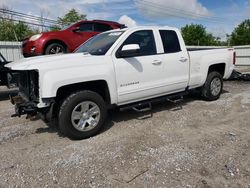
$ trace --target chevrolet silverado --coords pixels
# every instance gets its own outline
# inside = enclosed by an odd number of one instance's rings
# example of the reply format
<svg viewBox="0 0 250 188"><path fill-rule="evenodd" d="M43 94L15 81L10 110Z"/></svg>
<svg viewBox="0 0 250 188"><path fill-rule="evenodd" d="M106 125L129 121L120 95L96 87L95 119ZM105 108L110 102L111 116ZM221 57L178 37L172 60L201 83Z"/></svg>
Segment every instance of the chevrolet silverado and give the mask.
<svg viewBox="0 0 250 188"><path fill-rule="evenodd" d="M73 54L55 55L51 55L44 57L34 57L20 60L6 65L9 69L20 72L19 91L19 95L11 97L12 104L15 104L16 116L25 114L32 116L38 113L44 116L51 114L57 118L60 131L67 136L74 139L81 139L90 137L95 135L105 123L107 110L113 107L118 107L121 109L126 109L131 108L137 111L149 110L152 102L162 100L173 100L179 96L182 96L194 89L198 90L204 99L210 101L218 99L223 89L223 79L229 78L234 67L235 59L235 50L231 48L200 50L188 51L179 30L171 27L143 26L130 28L120 29L104 32L90 39L79 47Z"/></svg>

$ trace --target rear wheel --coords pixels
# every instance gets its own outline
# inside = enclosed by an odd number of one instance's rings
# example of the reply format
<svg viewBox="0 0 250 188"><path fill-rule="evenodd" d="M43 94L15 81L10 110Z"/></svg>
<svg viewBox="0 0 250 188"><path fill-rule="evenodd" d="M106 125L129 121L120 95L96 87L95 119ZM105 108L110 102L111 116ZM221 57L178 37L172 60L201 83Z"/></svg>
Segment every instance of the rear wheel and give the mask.
<svg viewBox="0 0 250 188"><path fill-rule="evenodd" d="M53 44L48 45L45 51L45 55L51 54L55 54L66 53L66 49L65 46L61 45L63 44L55 43L51 43Z"/></svg>
<svg viewBox="0 0 250 188"><path fill-rule="evenodd" d="M95 135L100 130L104 123L106 116L106 105L102 97L98 94L94 92L90 91L81 91L72 94L64 100L60 108L58 120L59 120L59 127L62 133L67 136L73 139L82 139L90 137Z"/></svg>
<svg viewBox="0 0 250 188"><path fill-rule="evenodd" d="M205 83L201 89L201 94L204 99L208 101L210 101L217 100L220 96L222 92L223 88L223 79L220 73L216 72L210 72L208 75L207 79Z"/></svg>

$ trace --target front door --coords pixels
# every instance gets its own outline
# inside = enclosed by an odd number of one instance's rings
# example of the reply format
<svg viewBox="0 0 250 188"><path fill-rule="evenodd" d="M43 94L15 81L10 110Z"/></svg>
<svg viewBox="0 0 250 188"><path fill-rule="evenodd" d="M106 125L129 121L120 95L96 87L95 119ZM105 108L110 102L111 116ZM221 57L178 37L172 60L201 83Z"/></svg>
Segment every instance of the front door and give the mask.
<svg viewBox="0 0 250 188"><path fill-rule="evenodd" d="M117 82L118 97L118 101L119 105L125 104L139 100L150 98L154 96L159 95L163 92L163 85L162 80L164 67L162 61L160 57L157 53L153 30L139 30L141 31L136 31L129 36L120 47L118 51L125 45L130 44L138 44L141 50L132 57L126 58L120 58L116 56L112 57L114 58L115 69Z"/></svg>

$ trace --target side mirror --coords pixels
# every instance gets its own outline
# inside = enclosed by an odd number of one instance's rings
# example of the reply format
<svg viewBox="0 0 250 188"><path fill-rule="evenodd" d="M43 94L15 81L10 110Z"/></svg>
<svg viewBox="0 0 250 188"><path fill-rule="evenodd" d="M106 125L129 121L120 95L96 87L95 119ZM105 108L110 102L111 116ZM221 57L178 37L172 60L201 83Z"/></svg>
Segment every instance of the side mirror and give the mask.
<svg viewBox="0 0 250 188"><path fill-rule="evenodd" d="M138 55L139 51L140 53L140 48L139 44L127 44L129 45L124 45L119 53L119 56L122 57L132 57Z"/></svg>
<svg viewBox="0 0 250 188"><path fill-rule="evenodd" d="M76 27L71 30L74 32L80 32L80 27Z"/></svg>

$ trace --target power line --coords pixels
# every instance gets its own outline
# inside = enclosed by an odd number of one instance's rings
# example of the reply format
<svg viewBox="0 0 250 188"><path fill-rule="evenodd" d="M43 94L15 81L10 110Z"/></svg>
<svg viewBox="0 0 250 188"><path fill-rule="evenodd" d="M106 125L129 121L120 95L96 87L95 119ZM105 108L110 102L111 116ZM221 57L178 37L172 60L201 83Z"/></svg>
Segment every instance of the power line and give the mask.
<svg viewBox="0 0 250 188"><path fill-rule="evenodd" d="M144 2L146 3L160 6L161 8L165 8L171 10L171 11L173 10L179 13L192 16L204 18L217 19L222 19L219 17L211 16L203 15L205 14L195 13L191 11L185 10L178 8L171 7L166 5L161 6L160 4L156 3L153 4L153 3L147 0L141 0L139 1Z"/></svg>
<svg viewBox="0 0 250 188"><path fill-rule="evenodd" d="M160 6L160 5L156 3L152 3L148 1L144 0L139 1L143 4L151 7L153 11L158 12L160 10L164 11L164 14L174 17L182 18L183 19L187 19L187 17L192 17L189 19L202 19L204 21L212 22L223 23L223 19L216 17L208 17L204 15L199 14L190 12L191 11L185 11L183 10L170 7L163 5L165 6Z"/></svg>
<svg viewBox="0 0 250 188"><path fill-rule="evenodd" d="M55 20L50 19L46 18L44 18L37 16L27 14L15 11L13 11L5 9L0 9L0 13L1 12L5 14L8 14L16 16L23 17L36 20L41 21L41 20L44 21L53 23L57 23L57 21Z"/></svg>
<svg viewBox="0 0 250 188"><path fill-rule="evenodd" d="M58 24L56 20L54 20L46 18L35 16L19 12L15 11L8 10L6 9L2 9L1 7L0 12L0 19L5 20L16 22L22 22L27 24L33 26L41 27L43 31L43 28L50 28L53 26L60 26L60 24Z"/></svg>
<svg viewBox="0 0 250 188"><path fill-rule="evenodd" d="M47 25L34 23L20 20L9 18L0 17L0 19L5 20L19 22L21 22L32 25L37 26L50 28L52 26Z"/></svg>
<svg viewBox="0 0 250 188"><path fill-rule="evenodd" d="M186 19L189 17L191 19L200 19L207 20L215 22L219 22L219 20L215 20L214 18L210 18L206 16L202 15L203 16L193 13L184 13L186 12L180 9L175 9L171 7L163 6L158 5L160 4L155 4L145 1L142 0L141 2L145 5L149 6L154 9L152 10L159 13L159 9L162 10L164 10L164 13L160 12L163 14L169 15L169 16L181 18Z"/></svg>
<svg viewBox="0 0 250 188"><path fill-rule="evenodd" d="M22 16L14 14L10 14L10 15L21 19L25 19L30 21L43 22L49 23L52 24L57 24L57 22L52 22L44 21L43 18L38 19L36 18ZM0 12L1 14L1 10Z"/></svg>

